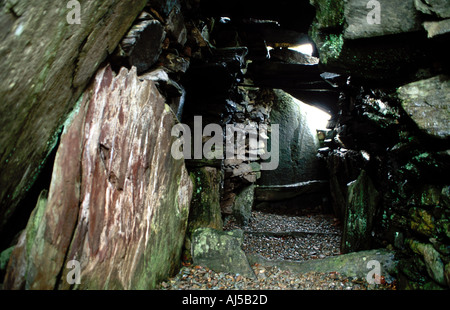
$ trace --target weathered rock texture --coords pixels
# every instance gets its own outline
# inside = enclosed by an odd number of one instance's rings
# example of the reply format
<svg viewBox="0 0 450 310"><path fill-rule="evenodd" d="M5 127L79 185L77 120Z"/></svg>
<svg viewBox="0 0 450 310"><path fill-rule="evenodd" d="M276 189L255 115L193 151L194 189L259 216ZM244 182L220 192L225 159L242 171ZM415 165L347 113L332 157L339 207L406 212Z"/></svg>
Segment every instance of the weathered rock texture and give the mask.
<svg viewBox="0 0 450 310"><path fill-rule="evenodd" d="M237 221L242 225L248 225L251 218L253 204L254 202L255 191L256 185L250 185L242 190L241 192L237 194L236 198L233 205L233 214Z"/></svg>
<svg viewBox="0 0 450 310"><path fill-rule="evenodd" d="M115 57L119 58L123 64L129 68L135 66L139 75L147 70L157 62L162 50L162 44L165 37L165 33L163 25L157 20L153 19L144 13L139 22L135 24L118 46Z"/></svg>
<svg viewBox="0 0 450 310"><path fill-rule="evenodd" d="M397 275L397 267L398 261L395 256L395 252L384 249L375 249L372 250L356 252L320 259L309 260L304 262L286 261L274 261L268 260L258 255L248 255L248 259L251 264L258 263L266 265L275 265L282 269L290 270L295 273L321 272L326 273L337 272L348 277L358 277L366 280L368 273L374 270L374 265L368 263L372 261L380 264L380 267L378 276L382 277L389 282L393 281Z"/></svg>
<svg viewBox="0 0 450 310"><path fill-rule="evenodd" d="M220 207L220 186L223 176L219 169L212 167L202 167L194 169L190 172L191 179L194 185L192 198L190 208L188 225L186 233L184 257L189 258L191 254L190 254L192 235L196 229L209 227L218 230L223 230L223 222Z"/></svg>
<svg viewBox="0 0 450 310"><path fill-rule="evenodd" d="M348 195L345 218L344 229L341 248L344 253L370 249L371 245L371 234L373 227L373 221L378 205L379 195L367 173L363 170L356 181L350 184L348 188Z"/></svg>
<svg viewBox="0 0 450 310"><path fill-rule="evenodd" d="M219 231L209 228L199 228L193 233L192 254L193 260L196 265L204 266L218 272L225 272L238 274L249 277L255 277L253 270L250 266L246 256L241 247L243 240L243 230L236 230L228 232Z"/></svg>
<svg viewBox="0 0 450 310"><path fill-rule="evenodd" d="M36 178L44 161L55 146L58 134L68 114L91 78L107 55L112 53L119 42L145 4L147 0L111 1L86 1L82 3L80 12L81 24L68 24L66 17L71 11L66 8L67 1L46 0L34 2L20 1L1 1L0 6L1 43L0 50L1 59L0 86L0 124L0 168L2 172L0 179L0 232Z"/></svg>
<svg viewBox="0 0 450 310"><path fill-rule="evenodd" d="M441 21L448 12L439 1L403 0L380 0L371 2L364 0L351 0L347 1L333 0L312 0L311 2L317 9L316 19L312 25L309 34L317 45L320 57L320 63L322 70L331 72L344 73L362 80L384 83L381 79L391 83L410 80L425 75L430 76L440 72L448 61L440 47L448 30ZM424 29L430 28L428 38ZM433 40L428 39L433 36Z"/></svg>
<svg viewBox="0 0 450 310"><path fill-rule="evenodd" d="M344 39L352 39L367 38L416 31L421 29L419 14L414 7L414 0L378 0L379 6L379 11L377 12L377 4L369 5L369 1L363 0L349 0L344 6L344 16L347 24L344 33ZM379 15L379 22L375 21L377 13ZM368 20L375 20L369 24Z"/></svg>
<svg viewBox="0 0 450 310"><path fill-rule="evenodd" d="M262 174L259 184L264 185L284 185L297 183L303 181L316 180L320 179L320 175L319 162L316 157L319 146L319 142L315 130L308 121L308 114L305 108L305 104L297 100L290 95L281 90L274 90L274 95L275 99L270 116L270 120L272 124L279 124L280 132L278 137L271 137L279 140L279 165L277 169L265 171Z"/></svg>
<svg viewBox="0 0 450 310"><path fill-rule="evenodd" d="M179 263L186 227L192 191L192 183L182 161L173 159L170 152L172 143L171 129L175 122L175 116L151 81L139 81L134 67L131 71L123 68L116 77L108 65L99 71L93 84L85 93L71 120L66 124L57 154L47 203L39 204L12 255L5 283L5 288L16 289L67 289L71 287L65 279L70 269L66 268L67 261L78 260L81 267L81 283L73 287L79 289L148 289L153 287L158 281L174 272Z"/></svg>
<svg viewBox="0 0 450 310"><path fill-rule="evenodd" d="M399 287L417 289L437 288L448 285L445 279L445 264L449 258L448 243L450 232L449 218L450 212L448 200L448 173L450 173L447 137L441 133L445 126L439 126L441 117L445 117L446 109L439 99L434 99L435 91L437 96L443 87L442 83L447 80L441 76L431 79L410 83L403 87L387 90L369 89L357 84L343 87L340 103L341 111L333 130L335 137L331 140L326 159L330 174L330 185L334 209L344 222L343 251L352 251L364 248L389 245L397 251L399 260ZM435 122L429 122L423 111L427 111ZM411 105L413 113L406 113L407 105ZM431 112L440 115L433 118Z"/></svg>
<svg viewBox="0 0 450 310"><path fill-rule="evenodd" d="M442 138L446 138L450 136L450 76L441 75L432 78L411 83L403 86L398 89L398 93L399 97L402 102L402 106L420 128L429 134L437 136Z"/></svg>

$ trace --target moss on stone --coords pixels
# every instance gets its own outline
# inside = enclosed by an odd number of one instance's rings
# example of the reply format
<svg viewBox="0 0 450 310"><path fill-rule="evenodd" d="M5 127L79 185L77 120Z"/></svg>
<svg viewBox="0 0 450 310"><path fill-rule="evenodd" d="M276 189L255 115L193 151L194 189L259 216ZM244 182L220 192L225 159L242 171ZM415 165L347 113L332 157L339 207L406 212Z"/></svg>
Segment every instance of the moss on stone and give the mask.
<svg viewBox="0 0 450 310"><path fill-rule="evenodd" d="M345 19L344 11L345 5L344 1L340 0L316 0L311 2L316 8L316 23L317 23L316 27L320 29L335 28L341 27L344 23Z"/></svg>
<svg viewBox="0 0 450 310"><path fill-rule="evenodd" d="M43 219L44 213L46 208L48 191L47 190L43 190L40 195L37 202L36 206L31 215L27 225L26 232L26 242L27 240L26 248L26 252L30 256L32 247L38 233L38 230Z"/></svg>
<svg viewBox="0 0 450 310"><path fill-rule="evenodd" d="M350 185L348 191L348 197L343 236L342 241L342 249L344 253L367 249L370 248L371 234L373 227L374 218L379 199L379 195L367 173L363 170L360 174L357 180Z"/></svg>
<svg viewBox="0 0 450 310"><path fill-rule="evenodd" d="M325 41L320 50L321 58L320 56L321 63L326 65L331 60L337 60L341 54L344 43L344 39L342 34L331 34L327 36Z"/></svg>
<svg viewBox="0 0 450 310"><path fill-rule="evenodd" d="M424 235L430 237L434 235L435 229L434 219L432 215L427 211L423 209L414 207L410 209L409 213L411 218L410 226L412 230Z"/></svg>
<svg viewBox="0 0 450 310"><path fill-rule="evenodd" d="M11 256L13 250L15 246L13 246L11 247L6 249L0 253L0 271L2 271L6 269L8 262Z"/></svg>

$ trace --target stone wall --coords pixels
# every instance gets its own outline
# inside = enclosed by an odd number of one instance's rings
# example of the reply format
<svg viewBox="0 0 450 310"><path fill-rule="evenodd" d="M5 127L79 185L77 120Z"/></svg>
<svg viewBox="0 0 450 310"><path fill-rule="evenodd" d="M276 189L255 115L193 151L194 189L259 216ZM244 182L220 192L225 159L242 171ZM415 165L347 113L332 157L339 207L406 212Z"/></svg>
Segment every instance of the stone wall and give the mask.
<svg viewBox="0 0 450 310"><path fill-rule="evenodd" d="M367 1L345 1L313 1L319 10L310 32L315 39L319 49L322 68L346 77L345 82L341 82L340 113L330 123L334 138L327 142L328 147L320 150L329 168L332 199L335 212L345 222L342 249L348 252L383 246L396 250L400 257L399 272L400 288L440 288L449 286L448 277L450 254L448 189L449 157L450 142L448 133L449 113L448 98L449 88L448 57L442 54L442 40L448 40L448 30L430 34L429 25L445 23L449 9L439 1L427 1L427 6L421 1L380 1L382 24L371 25L364 21L370 10L366 8ZM324 3L337 9L330 12Z"/></svg>

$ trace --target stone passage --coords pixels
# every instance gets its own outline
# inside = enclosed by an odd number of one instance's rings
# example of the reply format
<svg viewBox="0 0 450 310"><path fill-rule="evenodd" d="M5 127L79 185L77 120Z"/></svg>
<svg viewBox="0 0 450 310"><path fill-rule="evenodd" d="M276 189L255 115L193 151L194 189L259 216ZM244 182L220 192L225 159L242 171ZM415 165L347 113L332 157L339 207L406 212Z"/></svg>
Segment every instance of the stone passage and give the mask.
<svg viewBox="0 0 450 310"><path fill-rule="evenodd" d="M393 253L384 249L358 252L340 256L341 230L339 220L330 214L324 214L321 207L290 208L280 202L275 209L267 203L262 203L252 212L247 224L243 224L231 215L225 218L223 231L207 228L200 228L194 233L192 251L194 258L192 266L188 261L177 275L162 282L158 288L165 290L194 289L214 289L241 290L264 289L276 290L280 289L363 290L371 289L384 290L396 289L396 282L395 278L397 262ZM371 270L367 268L367 262L372 260L379 261L382 274L378 282L372 284L367 281L367 275Z"/></svg>
<svg viewBox="0 0 450 310"><path fill-rule="evenodd" d="M450 37L450 7L447 0L380 0L381 23L371 24L367 18L378 14L367 7L368 0L210 0L82 0L80 10L81 25L67 24L67 1L0 0L0 65L0 196L0 289L122 289L153 288L178 271L181 262L215 260L216 266L228 268L227 263L241 267L239 274L223 276L244 289L267 274L269 289L279 278L280 288L324 288L323 284L308 284L326 279L324 286L347 287L353 280L323 276L305 276L309 272L337 272L361 279L368 271L363 260L377 259L386 272L397 258L399 288L426 289L450 287L450 91L450 58L446 47ZM193 142L214 148L205 151L210 155L222 148L214 143L221 130L206 130L207 125L219 125L232 140L242 140L259 131L258 143L242 143L228 153L247 157L221 159L208 157L179 160L170 155L174 141L170 131L177 122L205 129ZM230 287L220 276L202 268L183 269L180 277L201 274L205 288ZM75 285L66 280L68 261L79 261L82 281ZM312 105L331 115L327 124L317 128L308 110ZM268 155L272 154L279 144L276 170L267 171ZM232 254L215 247L221 243L232 249ZM296 270L297 277L283 272Z"/></svg>

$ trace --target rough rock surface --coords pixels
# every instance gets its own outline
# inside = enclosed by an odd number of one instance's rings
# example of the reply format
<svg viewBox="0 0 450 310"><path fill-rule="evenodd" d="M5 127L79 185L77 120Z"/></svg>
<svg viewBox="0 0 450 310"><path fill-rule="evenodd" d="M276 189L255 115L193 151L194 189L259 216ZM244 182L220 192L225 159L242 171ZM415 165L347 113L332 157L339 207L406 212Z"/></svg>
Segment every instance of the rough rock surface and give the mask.
<svg viewBox="0 0 450 310"><path fill-rule="evenodd" d="M369 15L371 11L376 12L375 6L369 6L368 0L349 0L345 5L345 10L344 14L347 25L344 34L344 39L354 39L365 38L388 35L399 33L410 32L420 30L421 26L420 20L418 14L414 8L414 0L378 0L380 9L379 14L380 18L379 23L368 23L368 19L375 18Z"/></svg>
<svg viewBox="0 0 450 310"><path fill-rule="evenodd" d="M130 68L134 65L137 69L137 73L141 74L149 69L153 65L156 63L161 53L162 43L166 34L163 26L158 20L152 19L144 19L135 24L118 46L116 53L116 57L121 58L124 65Z"/></svg>
<svg viewBox="0 0 450 310"><path fill-rule="evenodd" d="M263 258L257 255L248 255L248 258L251 264L258 263L268 266L278 266L279 268L293 271L297 273L322 272L325 273L338 272L344 276L365 278L373 268L373 266L368 264L371 260L378 262L380 265L380 276L392 281L397 272L397 261L394 252L383 249L376 249L374 250L362 251L330 257L322 259L316 259L303 262L283 261L271 261Z"/></svg>
<svg viewBox="0 0 450 310"><path fill-rule="evenodd" d="M424 261L427 272L432 279L443 286L448 285L444 277L444 264L441 259L439 252L430 244L424 244L417 241L412 240L408 240L409 245L414 252L422 256Z"/></svg>
<svg viewBox="0 0 450 310"><path fill-rule="evenodd" d="M218 272L224 272L237 273L243 276L250 277L254 277L254 273L249 264L246 256L241 247L243 240L243 230L236 230L228 232L223 232L208 228L199 228L194 232L192 246L191 250L194 264L204 266Z"/></svg>
<svg viewBox="0 0 450 310"><path fill-rule="evenodd" d="M250 185L242 190L241 192L237 194L233 206L233 214L237 220L239 222L243 225L247 225L251 217L251 213L254 201L255 185Z"/></svg>
<svg viewBox="0 0 450 310"><path fill-rule="evenodd" d="M414 0L414 2L416 9L422 13L429 15L436 16L440 18L450 18L450 8L447 0Z"/></svg>
<svg viewBox="0 0 450 310"><path fill-rule="evenodd" d="M221 180L223 177L221 173L217 168L211 167L201 167L190 170L190 176L194 185L192 198L190 208L188 224L185 241L185 250L183 254L186 258L190 257L191 242L193 232L199 228L203 228L207 227L219 230L223 230L223 222L220 207L220 188Z"/></svg>
<svg viewBox="0 0 450 310"><path fill-rule="evenodd" d="M403 107L406 111L420 128L429 134L443 138L450 137L450 131L449 125L450 121L450 78L444 75L440 75L432 78L411 83L400 87L397 92L401 101Z"/></svg>
<svg viewBox="0 0 450 310"><path fill-rule="evenodd" d="M428 38L434 38L434 37L449 33L450 31L450 19L440 21L424 22L423 25L428 34Z"/></svg>
<svg viewBox="0 0 450 310"><path fill-rule="evenodd" d="M445 41L445 36L438 36L437 33L446 32L444 24L433 24L430 34L437 39L429 40L423 34L424 22L429 21L430 17L425 15L416 7L419 0L380 0L376 1L356 0L343 1L337 0L311 0L317 11L316 18L311 27L309 33L316 44L320 57L320 67L325 71L346 74L358 79L374 82L379 82L384 79L392 84L415 80L424 73L423 68L430 68L437 62L444 64L448 61L439 46ZM434 65L433 70L427 70L427 76L440 72L445 65ZM421 3L428 10L442 10L438 4L434 7L426 0L427 4Z"/></svg>
<svg viewBox="0 0 450 310"><path fill-rule="evenodd" d="M84 94L77 110L66 125L57 154L47 203L39 206L13 252L5 282L5 288L16 289L66 289L71 287L65 280L70 269L65 268L68 261L79 260L81 271L81 282L73 288L82 289L146 289L154 287L157 282L173 273L178 266L184 239L192 191L192 183L182 161L174 160L170 152L172 143L171 130L176 118L152 82L138 80L135 67L130 71L123 68L116 77L108 65L99 71L93 84Z"/></svg>
<svg viewBox="0 0 450 310"><path fill-rule="evenodd" d="M208 227L221 230L223 225L223 224L220 212L220 185L222 176L219 170L213 167L202 167L193 170L190 174L194 184L194 192L191 204L191 211L189 217L189 222L192 232L199 227Z"/></svg>
<svg viewBox="0 0 450 310"><path fill-rule="evenodd" d="M311 64L311 65L319 63L319 59L315 57L310 56L297 51L285 48L281 49L277 48L279 49L274 49L270 51L270 56L275 59L280 60L287 63L294 64Z"/></svg>
<svg viewBox="0 0 450 310"><path fill-rule="evenodd" d="M316 180L320 179L318 163L316 156L319 145L318 139L315 131L308 121L308 113L301 108L306 105L282 90L275 90L275 99L270 116L271 124L279 124L279 137L272 138L279 138L279 165L277 169L264 171L259 182L260 185L281 185L297 183L303 181Z"/></svg>
<svg viewBox="0 0 450 310"><path fill-rule="evenodd" d="M345 253L369 249L371 245L370 243L371 237L371 231L373 227L373 220L379 199L379 195L370 178L364 170L363 170L356 181L352 182L349 186L348 191L348 197L345 217L344 230L342 244L342 251Z"/></svg>
<svg viewBox="0 0 450 310"><path fill-rule="evenodd" d="M1 1L0 6L0 23L2 30L0 52L0 62L3 69L0 73L0 95L2 103L0 108L0 168L2 172L0 179L0 231L11 216L19 203L35 180L44 161L56 144L58 134L68 114L73 108L80 95L104 59L113 52L119 42L145 4L146 0L119 1L90 1L81 5L81 24L69 24L66 18L72 11L66 8L67 1L46 0L34 2L20 1Z"/></svg>

